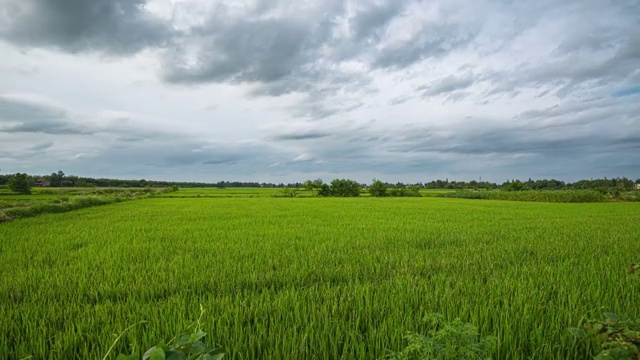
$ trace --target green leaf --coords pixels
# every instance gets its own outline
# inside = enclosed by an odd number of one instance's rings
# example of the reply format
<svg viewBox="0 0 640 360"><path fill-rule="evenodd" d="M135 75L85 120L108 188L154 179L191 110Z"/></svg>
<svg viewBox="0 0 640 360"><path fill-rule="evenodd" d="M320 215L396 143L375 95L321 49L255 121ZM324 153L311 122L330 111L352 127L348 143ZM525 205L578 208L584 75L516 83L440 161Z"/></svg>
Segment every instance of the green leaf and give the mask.
<svg viewBox="0 0 640 360"><path fill-rule="evenodd" d="M606 320L611 320L618 321L619 319L619 317L614 313L606 312L602 314L604 315L603 316L608 319Z"/></svg>
<svg viewBox="0 0 640 360"><path fill-rule="evenodd" d="M135 352L129 355L121 354L120 353L116 359L117 360L138 360L139 358L138 354Z"/></svg>
<svg viewBox="0 0 640 360"><path fill-rule="evenodd" d="M187 356L181 351L172 351L174 350L167 352L166 356L166 360L186 360L187 358Z"/></svg>
<svg viewBox="0 0 640 360"><path fill-rule="evenodd" d="M145 352L145 353L142 360L166 360L165 353L165 352L161 347L155 346Z"/></svg>
<svg viewBox="0 0 640 360"><path fill-rule="evenodd" d="M577 337L582 339L587 337L587 334L585 330L581 328L570 328L569 331L571 334Z"/></svg>
<svg viewBox="0 0 640 360"><path fill-rule="evenodd" d="M225 353L221 353L219 354L212 355L210 354L204 354L198 358L196 359L199 360L219 360L223 358L224 354Z"/></svg>

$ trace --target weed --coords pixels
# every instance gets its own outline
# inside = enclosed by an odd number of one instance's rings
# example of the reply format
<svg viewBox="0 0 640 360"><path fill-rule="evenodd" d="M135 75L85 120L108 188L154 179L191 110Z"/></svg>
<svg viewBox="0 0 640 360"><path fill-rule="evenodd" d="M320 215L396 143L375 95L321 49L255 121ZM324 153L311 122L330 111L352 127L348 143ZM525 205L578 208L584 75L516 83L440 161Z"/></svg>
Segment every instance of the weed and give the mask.
<svg viewBox="0 0 640 360"><path fill-rule="evenodd" d="M595 342L601 351L596 355L596 359L636 360L640 358L640 322L636 320L632 320L612 313L605 312L602 319L591 319L584 322L581 327L570 329L570 332L581 339L589 339Z"/></svg>

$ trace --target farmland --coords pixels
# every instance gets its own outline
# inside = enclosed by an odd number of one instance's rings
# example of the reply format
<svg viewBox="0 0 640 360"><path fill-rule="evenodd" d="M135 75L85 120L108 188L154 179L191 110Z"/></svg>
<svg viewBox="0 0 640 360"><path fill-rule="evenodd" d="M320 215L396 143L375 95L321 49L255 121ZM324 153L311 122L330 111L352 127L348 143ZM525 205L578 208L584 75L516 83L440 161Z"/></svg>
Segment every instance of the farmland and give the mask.
<svg viewBox="0 0 640 360"><path fill-rule="evenodd" d="M597 315L602 309L640 318L640 277L625 273L630 264L640 260L640 206L633 202L563 204L435 198L272 198L261 188L255 198L211 196L195 191L187 198L150 198L19 220L0 225L0 358L102 358L121 330L144 319L148 323L131 328L116 344L115 353L144 349L183 332L198 317L200 304L206 311L203 320L208 342L220 343L230 359L374 359L405 346L404 333L423 330L422 316L434 312L475 324L482 335L497 337L494 359L586 358L595 350L572 336L568 330L586 316ZM209 194L225 194L221 189L207 189ZM183 190L161 196L184 195Z"/></svg>

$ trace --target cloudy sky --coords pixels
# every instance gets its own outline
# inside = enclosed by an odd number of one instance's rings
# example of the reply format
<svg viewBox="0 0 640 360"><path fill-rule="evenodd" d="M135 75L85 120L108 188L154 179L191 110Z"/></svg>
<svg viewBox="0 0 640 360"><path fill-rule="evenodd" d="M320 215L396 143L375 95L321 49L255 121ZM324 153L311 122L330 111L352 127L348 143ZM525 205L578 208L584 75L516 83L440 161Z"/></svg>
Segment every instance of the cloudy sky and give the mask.
<svg viewBox="0 0 640 360"><path fill-rule="evenodd" d="M366 181L374 177L387 181L428 181L438 178L503 181L514 178L556 178L565 180L609 176L640 177L640 0L512 1L286 0L0 0L0 172L44 174L59 170L83 176L205 181L232 180L283 181L345 177Z"/></svg>

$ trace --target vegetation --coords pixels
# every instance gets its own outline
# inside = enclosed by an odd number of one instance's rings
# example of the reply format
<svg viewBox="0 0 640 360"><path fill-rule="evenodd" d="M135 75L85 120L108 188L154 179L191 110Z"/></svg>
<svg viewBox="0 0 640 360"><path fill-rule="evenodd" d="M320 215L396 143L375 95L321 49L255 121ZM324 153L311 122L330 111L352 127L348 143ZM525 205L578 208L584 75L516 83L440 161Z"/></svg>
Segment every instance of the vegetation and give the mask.
<svg viewBox="0 0 640 360"><path fill-rule="evenodd" d="M80 192L72 191L56 191L46 190L40 191L41 196L50 193L57 195L52 198L46 197L41 200L31 198L37 195L28 195L29 202L19 201L0 201L0 222L31 217L47 213L62 213L89 207L109 204L123 201L150 197L155 195L174 191L174 188L166 189L156 189L147 188L143 189L128 190L120 189L98 189L94 191L84 191Z"/></svg>
<svg viewBox="0 0 640 360"><path fill-rule="evenodd" d="M439 198L312 198L291 201L277 198L159 198L184 192L173 192L152 198L83 209L70 214L51 214L0 224L0 359L19 359L30 355L36 358L101 359L113 345L108 360L119 354L142 353L170 335L189 329L201 303L209 312L201 329L225 347L225 359L375 359L408 347L405 330L434 337L438 330L422 320L433 312L477 326L477 343L488 336L497 339L488 356L495 359L588 359L602 351L592 341L579 341L567 330L595 308L603 307L639 319L640 277L627 272L631 263L638 263L639 204L626 202L568 204L485 201ZM131 328L114 344L114 334L144 319L147 324Z"/></svg>
<svg viewBox="0 0 640 360"><path fill-rule="evenodd" d="M330 191L330 195L340 197L356 197L360 195L361 188L360 184L353 180L347 179L334 179L331 183Z"/></svg>
<svg viewBox="0 0 640 360"><path fill-rule="evenodd" d="M583 202L601 202L607 199L601 192L589 190L544 191L479 191L464 190L460 191L450 192L436 194L435 196L453 198L478 199L525 201L548 202L582 203Z"/></svg>
<svg viewBox="0 0 640 360"><path fill-rule="evenodd" d="M167 359L180 360L219 360L223 358L224 354L223 350L219 345L211 348L204 343L204 338L208 335L202 329L202 324L201 322L204 311L201 305L200 310L200 316L194 325L194 329L188 333L177 336L167 343L161 343L150 348L142 355L142 360L163 360ZM141 357L135 351L129 355L121 354L115 360L137 360ZM115 344L123 334L121 334L116 340ZM108 358L109 352L108 352L104 359ZM131 325L127 330L133 327Z"/></svg>
<svg viewBox="0 0 640 360"><path fill-rule="evenodd" d="M21 173L17 173L11 177L8 181L8 188L12 191L19 194L30 194L31 192L27 174Z"/></svg>
<svg viewBox="0 0 640 360"><path fill-rule="evenodd" d="M584 322L581 327L571 329L571 332L582 339L587 339L596 343L600 351L595 358L602 359L636 360L640 358L640 321L636 321L621 317L613 313L604 312L603 318L595 319L591 319Z"/></svg>
<svg viewBox="0 0 640 360"><path fill-rule="evenodd" d="M439 179L412 184L398 183L383 183L388 187L407 188L415 186L421 189L476 190L494 190L499 189L513 191L540 190L595 190L605 193L621 192L635 190L636 184L640 184L640 178L634 181L625 177L609 178L582 180L573 183L569 183L554 179L543 179L522 181L514 179L508 180L501 184L485 181L453 181ZM181 188L216 188L220 189L233 188L263 188L267 189L280 188L303 188L310 192L319 191L324 183L321 179L309 180L303 183L298 182L285 184L277 183L235 181L199 182L180 182L145 180L130 180L83 177L72 175L66 175L64 171L60 170L49 175L34 175L28 176L29 186L34 186L36 179L50 180L53 186L78 187L107 187L136 188L155 187L166 188L175 185ZM7 184L12 175L0 175L0 187Z"/></svg>
<svg viewBox="0 0 640 360"><path fill-rule="evenodd" d="M375 179L373 179L372 184L369 186L368 190L371 195L371 196L378 197L383 197L387 195L388 186L386 184L379 180Z"/></svg>
<svg viewBox="0 0 640 360"><path fill-rule="evenodd" d="M458 318L451 322L445 321L445 317L440 314L430 314L423 319L427 327L427 334L415 333L409 333L404 337L409 343L404 350L391 353L384 358L392 360L446 360L471 359L484 360L489 359L496 346L496 341L494 337L490 336L481 337L477 328L473 324L465 323Z"/></svg>

